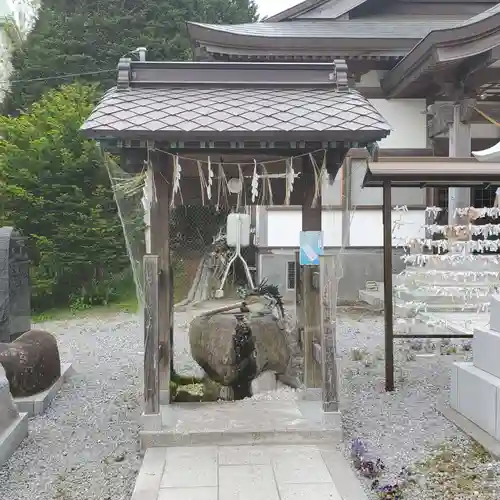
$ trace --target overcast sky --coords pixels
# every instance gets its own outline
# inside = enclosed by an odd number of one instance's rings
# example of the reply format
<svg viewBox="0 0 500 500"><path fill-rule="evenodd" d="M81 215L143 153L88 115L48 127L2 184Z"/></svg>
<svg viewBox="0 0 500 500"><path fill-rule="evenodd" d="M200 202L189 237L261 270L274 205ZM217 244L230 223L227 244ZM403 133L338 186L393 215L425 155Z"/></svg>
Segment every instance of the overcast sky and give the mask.
<svg viewBox="0 0 500 500"><path fill-rule="evenodd" d="M261 17L273 15L299 3L303 0L257 0L256 2L259 8L259 13Z"/></svg>

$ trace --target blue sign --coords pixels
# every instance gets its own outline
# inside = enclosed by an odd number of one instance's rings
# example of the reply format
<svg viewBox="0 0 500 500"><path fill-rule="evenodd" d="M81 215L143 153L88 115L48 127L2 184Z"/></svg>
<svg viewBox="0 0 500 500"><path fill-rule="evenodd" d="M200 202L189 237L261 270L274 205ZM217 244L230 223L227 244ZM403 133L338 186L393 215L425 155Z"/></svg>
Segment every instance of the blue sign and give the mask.
<svg viewBox="0 0 500 500"><path fill-rule="evenodd" d="M320 265L319 257L324 254L323 247L323 235L322 231L302 231L300 234L300 265Z"/></svg>

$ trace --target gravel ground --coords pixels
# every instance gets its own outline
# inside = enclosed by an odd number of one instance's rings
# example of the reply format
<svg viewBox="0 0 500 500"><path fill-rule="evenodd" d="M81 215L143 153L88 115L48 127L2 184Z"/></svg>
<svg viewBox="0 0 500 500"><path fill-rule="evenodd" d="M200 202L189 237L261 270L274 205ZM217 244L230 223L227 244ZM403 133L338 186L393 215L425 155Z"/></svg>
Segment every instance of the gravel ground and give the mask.
<svg viewBox="0 0 500 500"><path fill-rule="evenodd" d="M139 317L130 314L121 313L44 323L37 326L55 334L59 343L62 361L72 363L76 372L65 385L46 414L30 420L28 436L12 457L0 470L0 500L129 500L141 462L138 445L139 420L141 412L142 368L143 345ZM175 361L176 368L183 374L199 373L199 369L190 356L186 332L190 319L203 308L176 313L176 345L178 349Z"/></svg>
<svg viewBox="0 0 500 500"><path fill-rule="evenodd" d="M141 460L138 450L138 437L141 395L142 335L139 319L135 316L124 313L45 323L40 327L57 334L63 362L72 362L76 373L64 387L45 415L30 420L30 434L8 463L0 471L0 500L129 500ZM453 441L454 451L466 457L470 447L468 439L434 409L435 403L448 396L450 364L457 356L418 357L413 360L407 360L408 346L396 346L396 392L385 394L383 372L383 318L378 316L363 314L353 310L342 310L339 314L338 342L342 363L342 383L343 419L346 437L363 439L372 454L383 459L387 469L382 480L390 480L405 466L413 464L429 456L436 445ZM200 374L200 370L189 354L187 327L192 317L214 306L209 303L200 308L175 313L176 348L175 367L182 374ZM457 499L461 497L420 487L403 497L410 500ZM290 389L283 389L275 396L287 399L294 396ZM471 494L467 498L487 499L500 497ZM474 471L484 476L486 468L478 463ZM370 491L370 481L364 481L366 488Z"/></svg>
<svg viewBox="0 0 500 500"><path fill-rule="evenodd" d="M381 483L391 483L404 466L411 466L432 456L436 447L447 442L462 462L452 474L431 477L431 473L425 473L429 483L442 483L437 490L430 484L420 483L418 487L410 489L403 498L411 500L429 500L433 499L452 500L477 498L487 500L500 498L500 493L491 494L491 487L500 487L497 475L494 484L486 479L486 469L479 456L474 458L470 440L435 409L436 404L449 399L450 369L452 362L469 357L470 353L462 352L456 355L441 355L427 356L423 351L419 353L412 350L409 343L401 340L395 347L395 374L396 392L385 393L383 349L384 337L383 317L344 311L339 314L338 344L342 360L342 417L348 448L351 439L360 438L366 445L371 456L380 457L386 466ZM463 471L479 475L474 484L482 491L477 495L472 490L462 497L451 487ZM371 481L362 480L370 497L379 498L370 489Z"/></svg>

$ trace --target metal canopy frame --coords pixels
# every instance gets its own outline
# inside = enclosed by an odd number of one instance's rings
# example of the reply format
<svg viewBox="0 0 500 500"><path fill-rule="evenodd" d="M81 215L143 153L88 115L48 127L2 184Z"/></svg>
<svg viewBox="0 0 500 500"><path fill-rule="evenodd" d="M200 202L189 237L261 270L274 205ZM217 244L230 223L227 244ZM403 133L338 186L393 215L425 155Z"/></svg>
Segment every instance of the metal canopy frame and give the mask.
<svg viewBox="0 0 500 500"><path fill-rule="evenodd" d="M444 186L450 187L461 186L478 186L500 183L500 163L481 163L474 158L393 158L378 162L371 163L367 161L367 169L363 182L363 187L383 187L383 250L384 272L384 311L385 333L385 381L386 391L394 391L394 340L399 338L416 339L472 338L474 335L444 334L414 334L406 335L394 334L393 299L393 277L392 272L393 266L392 243L392 212L391 187L415 187Z"/></svg>

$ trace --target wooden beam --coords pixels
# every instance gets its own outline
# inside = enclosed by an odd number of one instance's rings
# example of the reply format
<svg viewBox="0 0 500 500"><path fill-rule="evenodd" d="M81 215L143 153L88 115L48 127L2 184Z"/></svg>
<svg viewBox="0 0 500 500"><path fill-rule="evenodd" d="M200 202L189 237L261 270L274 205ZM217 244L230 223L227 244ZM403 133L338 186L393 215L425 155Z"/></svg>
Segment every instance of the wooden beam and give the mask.
<svg viewBox="0 0 500 500"><path fill-rule="evenodd" d="M338 280L336 279L335 260L335 256L331 255L320 257L320 292L322 301L321 308L321 359L322 381L322 390L323 412L337 412L339 408L338 377L337 362L336 339L336 320L337 292Z"/></svg>
<svg viewBox="0 0 500 500"><path fill-rule="evenodd" d="M298 345L302 351L304 344L304 311L303 288L303 270L300 264L300 253L298 250L295 255L295 296L296 318L297 335L298 339Z"/></svg>
<svg viewBox="0 0 500 500"><path fill-rule="evenodd" d="M159 261L158 255L145 255L143 259L144 291L144 298L145 302L144 311L144 415L155 415L160 413L160 391L158 366L159 358Z"/></svg>
<svg viewBox="0 0 500 500"><path fill-rule="evenodd" d="M170 179L173 167L170 156L163 156L151 152L151 158L153 170L154 190L156 197L153 201L151 209L151 252L159 256L160 280L158 299L159 303L159 347L160 351L159 362L160 392L160 404L168 404L170 400L170 379L173 347L170 341L171 335L173 308L173 280L171 276L169 233L169 220L171 189Z"/></svg>

